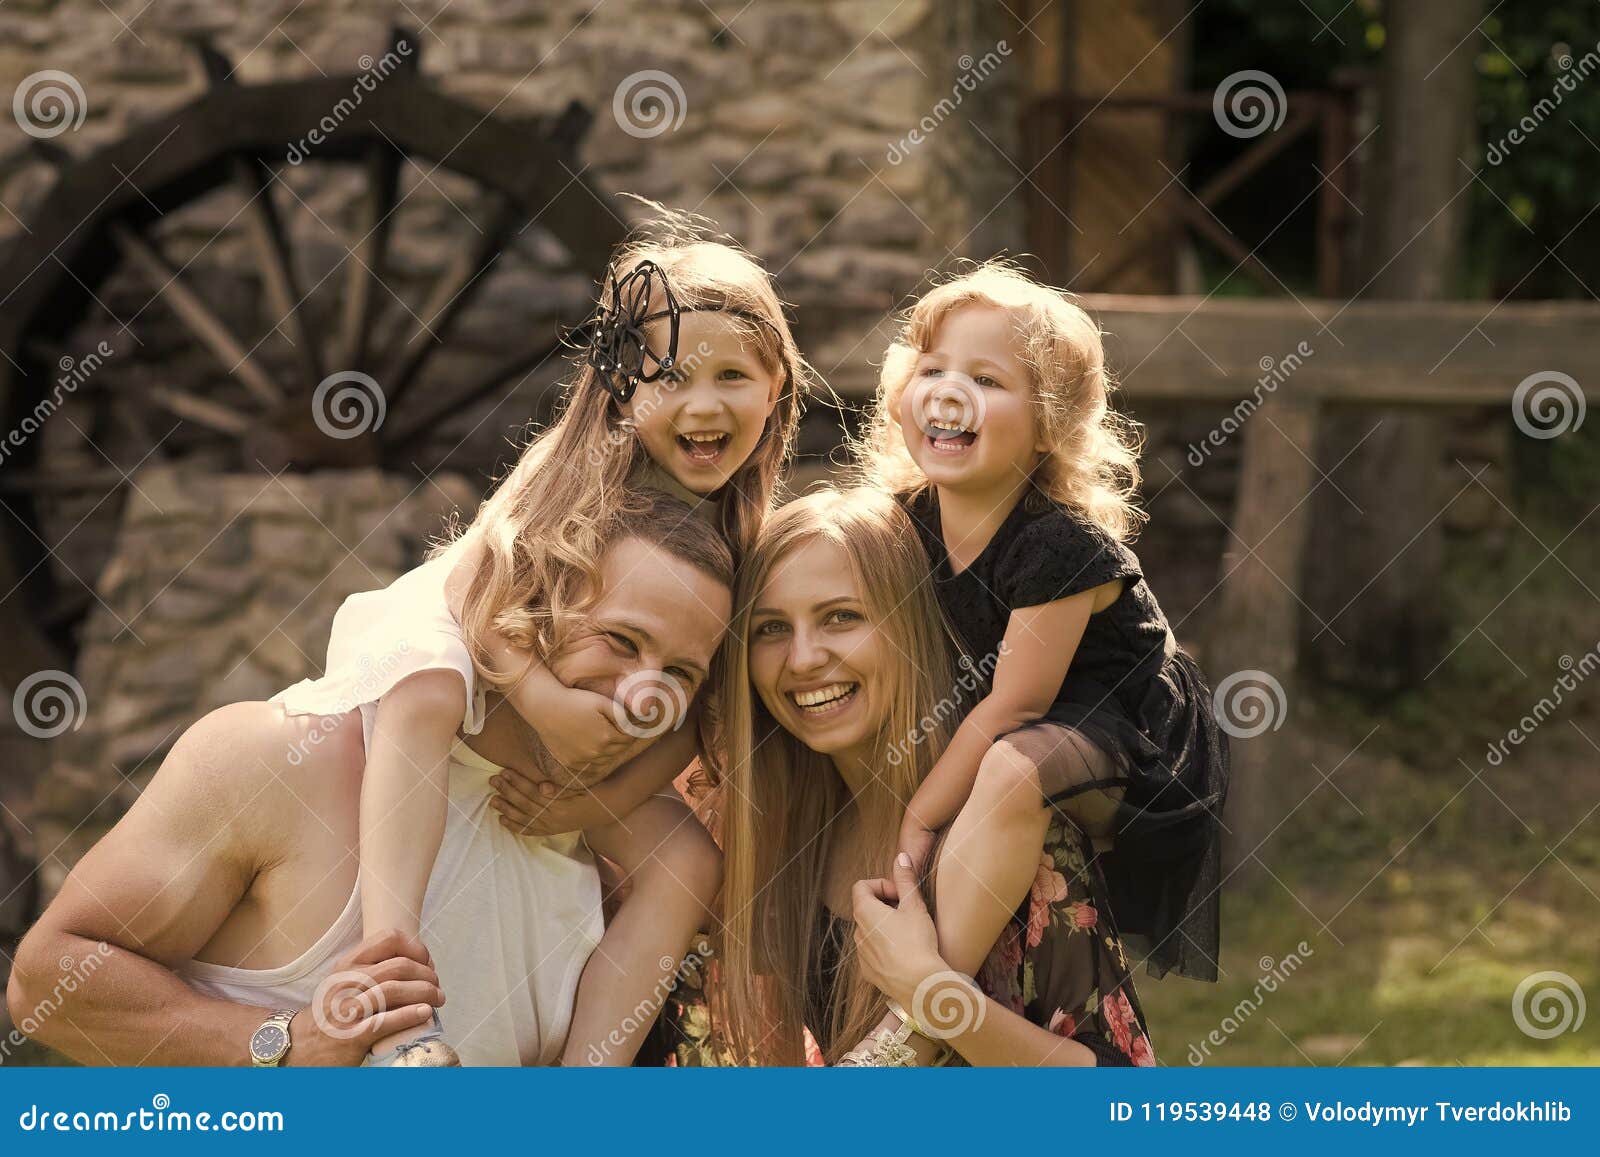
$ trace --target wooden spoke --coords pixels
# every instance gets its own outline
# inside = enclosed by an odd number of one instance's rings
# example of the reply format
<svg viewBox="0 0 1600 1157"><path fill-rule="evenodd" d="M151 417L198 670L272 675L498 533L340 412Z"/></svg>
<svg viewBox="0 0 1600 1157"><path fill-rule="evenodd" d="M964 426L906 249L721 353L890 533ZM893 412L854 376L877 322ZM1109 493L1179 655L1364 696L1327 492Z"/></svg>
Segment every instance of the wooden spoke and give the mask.
<svg viewBox="0 0 1600 1157"><path fill-rule="evenodd" d="M396 198L401 158L386 142L377 142L370 147L366 161L366 191L357 217L356 240L346 261L346 275L343 312L335 366L342 370L358 369L364 366L383 275L386 267L388 244Z"/></svg>
<svg viewBox="0 0 1600 1157"><path fill-rule="evenodd" d="M124 225L114 223L110 228L113 240L123 255L198 339L232 375L237 377L257 398L275 409L284 399L282 392L228 328L191 288L185 285L177 272L151 244Z"/></svg>
<svg viewBox="0 0 1600 1157"><path fill-rule="evenodd" d="M402 445L433 429L437 424L504 386L507 382L520 378L546 361L560 348L560 338L556 337L541 345L531 348L500 363L468 387L450 393L448 397L432 399L426 408L396 424L391 435L395 442Z"/></svg>
<svg viewBox="0 0 1600 1157"><path fill-rule="evenodd" d="M482 289L490 269L500 257L513 230L522 217L505 198L496 197L489 225L470 250L460 255L438 280L418 313L408 336L389 365L378 377L392 408L407 391L425 362L444 340L459 313Z"/></svg>
<svg viewBox="0 0 1600 1157"><path fill-rule="evenodd" d="M259 160L241 158L234 160L235 179L247 198L246 221L267 297L267 304L275 319L274 327L283 326L306 376L305 388L308 393L323 377L319 352L307 318L299 307L301 296L293 271L290 247L272 195L273 178L270 169Z"/></svg>
<svg viewBox="0 0 1600 1157"><path fill-rule="evenodd" d="M244 437L255 423L251 418L226 405L167 386L149 385L141 389L153 401L178 416L212 430L238 438Z"/></svg>

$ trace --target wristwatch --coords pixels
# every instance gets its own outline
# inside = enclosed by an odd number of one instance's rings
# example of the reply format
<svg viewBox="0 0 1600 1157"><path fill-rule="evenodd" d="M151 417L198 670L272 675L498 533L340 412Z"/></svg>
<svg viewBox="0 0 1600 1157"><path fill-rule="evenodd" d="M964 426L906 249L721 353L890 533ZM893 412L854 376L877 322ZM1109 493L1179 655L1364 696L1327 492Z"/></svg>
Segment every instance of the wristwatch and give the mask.
<svg viewBox="0 0 1600 1157"><path fill-rule="evenodd" d="M290 1025L298 1010L277 1010L255 1032L250 1039L249 1049L253 1067L278 1067L282 1065L291 1047Z"/></svg>

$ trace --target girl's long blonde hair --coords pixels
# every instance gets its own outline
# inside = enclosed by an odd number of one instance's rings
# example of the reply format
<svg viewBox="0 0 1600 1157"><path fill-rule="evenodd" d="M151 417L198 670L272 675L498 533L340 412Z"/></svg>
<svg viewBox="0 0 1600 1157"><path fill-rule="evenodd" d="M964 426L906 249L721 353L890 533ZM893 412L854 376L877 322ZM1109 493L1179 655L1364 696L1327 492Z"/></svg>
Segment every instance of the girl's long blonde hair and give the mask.
<svg viewBox="0 0 1600 1157"><path fill-rule="evenodd" d="M494 630L545 659L560 646L565 633L598 594L597 569L608 525L649 456L581 354L576 374L564 390L556 422L529 440L516 461L461 536L481 560L463 602L462 625L474 662L492 686L503 686L510 673L497 671L485 644ZM771 508L782 469L792 453L803 398L810 386L810 371L799 352L770 277L751 255L731 244L709 240L694 219L652 206L658 213L647 232L620 246L609 265L606 279L625 276L646 259L663 270L681 306L722 307L765 319L765 325L728 313L767 368L781 378L779 398L749 459L731 476L718 503L717 524L738 557L751 544Z"/></svg>
<svg viewBox="0 0 1600 1157"><path fill-rule="evenodd" d="M853 806L863 861L853 866L854 879L880 876L893 854L905 804L944 748L958 718L951 638L927 583L928 561L908 515L881 489L812 492L773 514L739 571L720 700L726 761L717 803L725 861L723 944L715 1004L721 1037L741 1063L802 1064L806 985L818 951L826 872L838 817ZM832 762L781 728L751 689L749 664L750 610L778 564L803 544L819 540L835 543L845 552L867 616L884 638L886 701L872 783L853 798ZM882 996L860 976L849 944L820 1033L830 1042L828 1061L864 1037L886 1010Z"/></svg>
<svg viewBox="0 0 1600 1157"><path fill-rule="evenodd" d="M1040 284L1012 264L995 259L939 285L908 308L900 332L885 355L873 413L856 452L865 480L903 494L929 485L907 452L898 417L901 399L919 357L930 349L943 320L964 306L1000 307L1013 317L1020 358L1028 367L1039 426L1049 449L1031 473L1039 493L1087 517L1119 541L1133 537L1147 516L1137 506L1140 440L1138 424L1109 408L1109 396L1114 386L1107 371L1101 331L1095 321L1064 292Z"/></svg>

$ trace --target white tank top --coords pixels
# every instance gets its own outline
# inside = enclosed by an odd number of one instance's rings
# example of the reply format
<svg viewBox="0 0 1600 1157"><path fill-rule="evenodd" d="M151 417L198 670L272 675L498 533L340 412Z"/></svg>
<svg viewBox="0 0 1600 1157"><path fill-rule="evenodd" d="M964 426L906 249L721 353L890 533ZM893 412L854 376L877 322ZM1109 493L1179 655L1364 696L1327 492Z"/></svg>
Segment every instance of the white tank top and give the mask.
<svg viewBox="0 0 1600 1157"><path fill-rule="evenodd" d="M441 1018L446 1034L466 1065L501 1066L553 1064L560 1057L571 1023L573 1003L582 970L603 931L600 883L592 855L578 832L554 837L517 837L500 825L490 803L489 778L502 769L457 740L450 757L448 813L441 848L423 901L423 940L431 952L447 999ZM309 1007L319 984L332 974L334 961L360 943L361 913L358 884L340 917L302 957L277 969L248 970L192 960L178 970L195 989L230 1001L270 1008Z"/></svg>

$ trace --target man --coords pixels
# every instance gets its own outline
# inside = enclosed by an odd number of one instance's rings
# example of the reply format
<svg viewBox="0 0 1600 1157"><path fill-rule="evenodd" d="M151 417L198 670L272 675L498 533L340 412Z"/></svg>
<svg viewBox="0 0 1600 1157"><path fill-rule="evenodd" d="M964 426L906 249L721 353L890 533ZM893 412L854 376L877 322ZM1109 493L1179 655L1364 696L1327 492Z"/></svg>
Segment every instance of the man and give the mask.
<svg viewBox="0 0 1600 1157"><path fill-rule="evenodd" d="M497 763L540 774L532 730L491 694L488 720L451 774L450 815L421 916L431 946L393 933L359 940L358 822L364 751L360 716L288 716L274 703L246 703L215 710L184 734L129 814L84 857L18 950L6 997L12 1018L36 1039L83 1063L127 1065L359 1065L373 1042L425 1023L448 994L447 1027L466 1064L552 1063L561 1055L579 975L600 932L599 877L580 836L517 839L488 805ZM609 697L635 673L690 667L708 670L731 614L729 588L726 546L685 504L664 497L650 527L609 543L600 565L601 594L573 645L552 668L570 684ZM666 734L613 775L625 775L647 760L681 769L693 756L696 728L688 724ZM61 974L92 957L96 967L69 986ZM715 880L689 885L714 895Z"/></svg>

